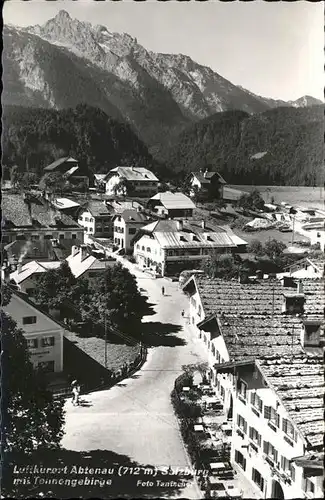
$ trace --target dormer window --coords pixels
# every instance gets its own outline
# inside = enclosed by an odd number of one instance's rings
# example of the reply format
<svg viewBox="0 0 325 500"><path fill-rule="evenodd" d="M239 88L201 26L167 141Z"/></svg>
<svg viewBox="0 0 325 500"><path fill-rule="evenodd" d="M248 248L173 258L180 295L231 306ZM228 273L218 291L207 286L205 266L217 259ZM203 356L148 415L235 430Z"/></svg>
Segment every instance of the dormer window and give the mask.
<svg viewBox="0 0 325 500"><path fill-rule="evenodd" d="M303 294L296 294L292 295L284 295L283 312L287 313L288 314L302 314L304 311L304 303L305 299Z"/></svg>
<svg viewBox="0 0 325 500"><path fill-rule="evenodd" d="M304 324L302 343L303 348L304 347L315 347L319 346L320 342L321 325L321 321L306 321Z"/></svg>
<svg viewBox="0 0 325 500"><path fill-rule="evenodd" d="M180 235L180 241L187 242L187 240L184 235Z"/></svg>

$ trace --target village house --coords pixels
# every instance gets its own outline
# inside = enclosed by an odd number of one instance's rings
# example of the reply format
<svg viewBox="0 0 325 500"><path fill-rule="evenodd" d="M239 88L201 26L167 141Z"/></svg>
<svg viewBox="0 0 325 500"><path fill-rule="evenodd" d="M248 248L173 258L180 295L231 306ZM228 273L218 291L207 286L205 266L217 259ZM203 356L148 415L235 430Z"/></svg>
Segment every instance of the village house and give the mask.
<svg viewBox="0 0 325 500"><path fill-rule="evenodd" d="M159 220L142 227L134 241L134 256L137 263L142 267L154 267L162 276L175 274L186 269L197 269L201 267L203 261L207 259L213 254L217 252L224 253L236 251L238 243L247 244L242 240L239 242L235 243L232 237L234 234L222 228L212 229L206 225L205 221L200 222L176 220Z"/></svg>
<svg viewBox="0 0 325 500"><path fill-rule="evenodd" d="M12 317L12 318L23 331L26 339L31 361L35 368L40 368L49 373L63 371L63 347L64 325L59 322L43 311L35 304L29 300L27 296L19 291L13 290L9 304L2 307L4 312Z"/></svg>
<svg viewBox="0 0 325 500"><path fill-rule="evenodd" d="M92 278L96 278L102 274L105 270L107 266L106 261L100 260L95 256L90 254L88 250L86 245L81 245L80 247L74 246L72 249L71 255L66 259L67 263L68 263L72 273L76 278L84 278L88 279Z"/></svg>
<svg viewBox="0 0 325 500"><path fill-rule="evenodd" d="M10 275L10 280L14 281L18 287L20 291L25 293L31 296L37 285L37 277L51 269L57 269L61 266L61 261L42 261L34 260L23 264L19 261ZM72 246L71 253L66 259L67 264L68 263L72 273L77 278L97 278L105 269L106 265L105 261L100 260L90 253L86 245L78 246Z"/></svg>
<svg viewBox="0 0 325 500"><path fill-rule="evenodd" d="M95 200L90 200L84 207L80 208L78 215L78 224L84 228L87 235L89 235L100 238L113 238L113 222L114 210L110 206L110 205L104 202Z"/></svg>
<svg viewBox="0 0 325 500"><path fill-rule="evenodd" d="M45 240L58 239L56 240L68 239L84 241L84 228L82 228L69 216L57 209L43 198L26 193L25 195L4 193L2 199L2 240L5 244L10 243L16 240L31 241Z"/></svg>
<svg viewBox="0 0 325 500"><path fill-rule="evenodd" d="M53 197L49 198L49 202L58 210L74 218L80 208L80 203L77 202L68 198L60 197L51 198Z"/></svg>
<svg viewBox="0 0 325 500"><path fill-rule="evenodd" d="M264 279L245 284L238 282L194 276L189 279L184 288L190 299L189 315L191 327L206 345L210 379L216 392L223 401L226 414L232 423L231 461L258 488L263 498L318 498L322 488L322 470L317 460L315 465L310 457L322 451L324 427L322 413L324 386L322 374L324 336L323 332L324 290L321 280L288 280Z"/></svg>
<svg viewBox="0 0 325 500"><path fill-rule="evenodd" d="M105 178L106 189L105 190L107 195L127 195L150 197L157 192L159 180L153 172L143 167L130 167L118 166L118 167L111 169L108 173Z"/></svg>
<svg viewBox="0 0 325 500"><path fill-rule="evenodd" d="M113 219L114 229L113 239L114 243L119 249L123 249L127 252L133 250L134 243L134 239L139 230L145 225L148 224L149 220L147 216L139 210L129 209L130 210L125 210L121 213L115 215Z"/></svg>
<svg viewBox="0 0 325 500"><path fill-rule="evenodd" d="M195 205L192 200L182 193L178 192L174 193L169 191L158 193L149 199L147 203L147 208L158 215L167 218L188 218L193 216L193 210L195 209Z"/></svg>
<svg viewBox="0 0 325 500"><path fill-rule="evenodd" d="M324 276L325 257L320 256L318 257L307 257L300 260L289 266L286 274L292 277L297 278L320 278Z"/></svg>
<svg viewBox="0 0 325 500"><path fill-rule="evenodd" d="M202 170L198 172L191 172L189 177L190 191L190 196L192 197L199 193L200 197L208 200L221 199L223 198L223 188L226 182L218 172L205 170Z"/></svg>
<svg viewBox="0 0 325 500"><path fill-rule="evenodd" d="M89 177L83 174L78 162L79 161L69 156L59 158L43 169L45 174L48 173L59 173L63 175L69 182L72 187L77 187L80 185L86 186L88 189L89 185Z"/></svg>
<svg viewBox="0 0 325 500"><path fill-rule="evenodd" d="M17 268L18 262L24 264L28 262L36 260L39 261L61 261L66 259L70 254L73 245L79 246L83 243L76 239L61 239L59 240L53 239L51 240L17 240L5 245L2 245L2 250L3 260L14 270Z"/></svg>

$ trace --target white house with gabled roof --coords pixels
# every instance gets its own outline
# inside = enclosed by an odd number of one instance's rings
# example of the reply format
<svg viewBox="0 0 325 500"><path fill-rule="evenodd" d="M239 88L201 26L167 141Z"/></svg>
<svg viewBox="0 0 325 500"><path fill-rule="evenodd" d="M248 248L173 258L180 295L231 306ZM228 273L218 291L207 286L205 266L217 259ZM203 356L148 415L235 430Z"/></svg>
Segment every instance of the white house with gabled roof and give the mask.
<svg viewBox="0 0 325 500"><path fill-rule="evenodd" d="M3 306L4 312L10 316L24 332L27 343L31 361L35 368L41 368L48 373L55 372L63 372L63 347L64 325L39 308L36 304L29 300L26 294L13 290L11 299L8 305Z"/></svg>

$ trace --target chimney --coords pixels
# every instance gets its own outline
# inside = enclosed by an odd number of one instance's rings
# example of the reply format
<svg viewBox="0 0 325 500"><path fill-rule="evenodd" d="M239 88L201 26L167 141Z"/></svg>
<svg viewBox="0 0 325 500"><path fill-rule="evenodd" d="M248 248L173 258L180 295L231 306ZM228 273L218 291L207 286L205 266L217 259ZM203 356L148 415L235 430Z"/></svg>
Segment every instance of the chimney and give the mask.
<svg viewBox="0 0 325 500"><path fill-rule="evenodd" d="M206 223L204 219L202 219L201 224L202 229L205 229L206 227Z"/></svg>
<svg viewBox="0 0 325 500"><path fill-rule="evenodd" d="M3 279L5 282L9 282L10 280L10 274L11 270L10 266L4 266L2 270L3 272Z"/></svg>
<svg viewBox="0 0 325 500"><path fill-rule="evenodd" d="M176 223L177 230L182 231L183 229L183 220L177 220Z"/></svg>
<svg viewBox="0 0 325 500"><path fill-rule="evenodd" d="M26 204L30 219L31 218L32 218L31 201L31 199L29 193L24 193L23 199L24 199L25 204Z"/></svg>
<svg viewBox="0 0 325 500"><path fill-rule="evenodd" d="M74 257L78 252L78 246L74 245L73 245L71 249L71 257Z"/></svg>
<svg viewBox="0 0 325 500"><path fill-rule="evenodd" d="M80 248L80 258L81 262L86 259L88 255L87 246L85 245L81 245Z"/></svg>

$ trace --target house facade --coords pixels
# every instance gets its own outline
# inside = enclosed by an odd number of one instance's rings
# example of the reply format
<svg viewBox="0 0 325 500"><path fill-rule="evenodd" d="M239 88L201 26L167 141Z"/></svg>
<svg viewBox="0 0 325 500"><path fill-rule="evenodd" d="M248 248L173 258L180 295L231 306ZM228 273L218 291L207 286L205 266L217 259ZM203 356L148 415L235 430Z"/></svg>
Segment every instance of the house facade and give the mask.
<svg viewBox="0 0 325 500"><path fill-rule="evenodd" d="M325 259L321 257L317 258L307 258L302 259L295 263L289 267L288 272L289 276L296 278L320 278L324 276Z"/></svg>
<svg viewBox="0 0 325 500"><path fill-rule="evenodd" d="M321 493L323 469L314 457L323 450L324 423L322 415L324 384L322 376L322 354L324 320L322 314L325 302L321 280L303 280L287 287L278 280L256 280L248 284L194 276L183 287L189 298L189 315L191 327L205 345L209 367L208 375L216 393L223 402L225 412L232 426L231 461L254 486L262 498L317 498Z"/></svg>
<svg viewBox="0 0 325 500"><path fill-rule="evenodd" d="M193 210L195 209L195 205L192 200L182 193L178 192L174 193L170 192L158 193L147 201L147 208L158 215L165 218L191 218L193 215Z"/></svg>
<svg viewBox="0 0 325 500"><path fill-rule="evenodd" d="M24 335L27 341L31 361L35 368L43 368L47 373L58 372L62 372L63 368L63 343L64 327L49 315L42 311L23 294L15 291L12 294L11 299L8 305L3 306L4 312L11 316L16 322L18 327L24 331Z"/></svg>
<svg viewBox="0 0 325 500"><path fill-rule="evenodd" d="M184 222L181 220L160 220L143 227L135 238L134 255L137 263L142 267L154 267L163 276L168 275L172 275L187 269L199 269L204 261L208 259L213 254L217 252L224 253L228 253L236 250L237 246L233 240L230 232L221 228L218 232L207 227L204 221L200 223L194 222Z"/></svg>
<svg viewBox="0 0 325 500"><path fill-rule="evenodd" d="M141 228L148 223L148 217L140 211L136 210L128 209L130 210L125 210L120 214L116 214L113 219L114 230L113 237L114 245L118 247L119 249L123 249L127 252L133 250L134 239Z"/></svg>
<svg viewBox="0 0 325 500"><path fill-rule="evenodd" d="M96 237L103 238L109 238L113 237L113 221L114 211L110 209L108 205L104 202L96 201L90 201L87 206L80 209L78 215L78 224L84 228L86 234Z"/></svg>
<svg viewBox="0 0 325 500"><path fill-rule="evenodd" d="M63 239L68 240L74 239L84 242L84 228L82 228L69 216L56 209L48 202L40 197L32 195L9 194L5 193L2 198L2 239L3 243L10 243L16 240L26 241L51 240L55 239L59 240Z"/></svg>
<svg viewBox="0 0 325 500"><path fill-rule="evenodd" d="M202 170L198 172L191 172L189 177L190 191L190 196L192 197L198 194L203 198L212 200L215 199L223 199L223 188L226 182L219 173L215 172L211 172L207 170Z"/></svg>
<svg viewBox="0 0 325 500"><path fill-rule="evenodd" d="M149 197L157 193L159 180L151 171L143 167L126 167L120 166L110 170L105 179L106 188L105 189L107 195L123 195L130 194L128 195Z"/></svg>

